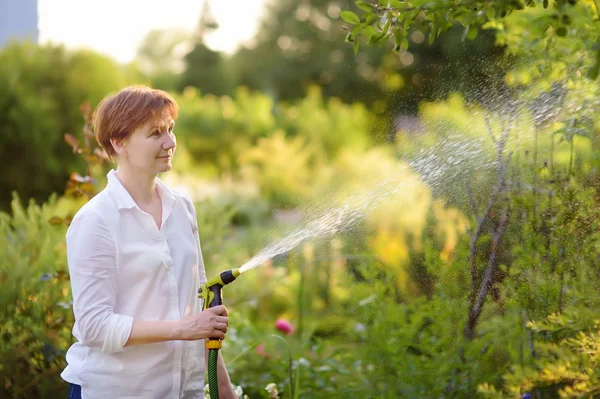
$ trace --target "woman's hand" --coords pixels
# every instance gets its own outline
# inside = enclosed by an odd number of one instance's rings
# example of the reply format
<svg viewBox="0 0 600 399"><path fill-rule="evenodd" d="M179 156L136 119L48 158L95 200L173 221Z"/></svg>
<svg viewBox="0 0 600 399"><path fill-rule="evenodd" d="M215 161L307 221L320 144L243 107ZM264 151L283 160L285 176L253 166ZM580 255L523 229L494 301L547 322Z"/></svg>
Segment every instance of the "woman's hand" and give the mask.
<svg viewBox="0 0 600 399"><path fill-rule="evenodd" d="M175 339L192 341L209 338L213 338L224 339L228 326L227 310L225 306L220 305L186 317L180 320L176 329L175 335Z"/></svg>

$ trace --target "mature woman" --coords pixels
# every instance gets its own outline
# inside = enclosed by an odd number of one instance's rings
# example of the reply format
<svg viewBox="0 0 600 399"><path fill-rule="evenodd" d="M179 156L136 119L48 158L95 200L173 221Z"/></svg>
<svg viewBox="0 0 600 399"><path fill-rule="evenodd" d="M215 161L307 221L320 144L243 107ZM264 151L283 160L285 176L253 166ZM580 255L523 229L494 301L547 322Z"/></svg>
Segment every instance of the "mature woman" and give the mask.
<svg viewBox="0 0 600 399"><path fill-rule="evenodd" d="M165 92L144 87L129 87L103 100L95 111L94 127L97 140L119 167L109 172L107 186L77 212L68 230L66 240L75 319L73 334L78 340L66 354L68 365L61 375L69 384L69 398L203 398L205 361L204 340L208 338L224 338L228 326L227 309L221 306L202 311L202 305L197 296L198 285L206 279L200 247L195 210L189 198L170 189L158 179L157 174L170 171L176 146L176 139L173 131L179 108L173 98ZM235 397L223 361L219 359L219 390L222 397Z"/></svg>

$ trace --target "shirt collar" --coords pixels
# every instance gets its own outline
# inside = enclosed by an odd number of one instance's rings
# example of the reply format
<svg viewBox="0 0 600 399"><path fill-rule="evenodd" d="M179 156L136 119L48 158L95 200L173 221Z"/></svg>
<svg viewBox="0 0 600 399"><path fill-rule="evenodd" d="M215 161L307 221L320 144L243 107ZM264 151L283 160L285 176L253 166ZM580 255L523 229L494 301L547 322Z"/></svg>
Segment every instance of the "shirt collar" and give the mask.
<svg viewBox="0 0 600 399"><path fill-rule="evenodd" d="M165 212L163 212L163 218L166 220L172 209L174 208L176 203L176 199L172 191L158 178L156 178L156 181L159 195L161 199L162 203L163 210L168 210L166 218L165 216Z"/></svg>
<svg viewBox="0 0 600 399"><path fill-rule="evenodd" d="M111 169L107 175L108 183L107 188L113 193L117 203L118 209L128 209L137 207L137 205L127 190L122 184L117 177L114 169ZM176 200L172 192L160 179L156 178L156 181L159 195L163 204L163 209L171 209L175 206Z"/></svg>

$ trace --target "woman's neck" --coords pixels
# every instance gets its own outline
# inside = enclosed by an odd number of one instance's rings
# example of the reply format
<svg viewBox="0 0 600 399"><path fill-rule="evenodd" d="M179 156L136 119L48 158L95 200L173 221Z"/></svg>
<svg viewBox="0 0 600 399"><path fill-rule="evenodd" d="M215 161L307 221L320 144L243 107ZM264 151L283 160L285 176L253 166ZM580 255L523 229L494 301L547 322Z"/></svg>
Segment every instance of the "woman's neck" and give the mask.
<svg viewBox="0 0 600 399"><path fill-rule="evenodd" d="M142 172L134 171L125 165L119 165L116 171L116 176L132 197L135 202L139 205L152 204L158 197L156 189L156 174L145 174Z"/></svg>

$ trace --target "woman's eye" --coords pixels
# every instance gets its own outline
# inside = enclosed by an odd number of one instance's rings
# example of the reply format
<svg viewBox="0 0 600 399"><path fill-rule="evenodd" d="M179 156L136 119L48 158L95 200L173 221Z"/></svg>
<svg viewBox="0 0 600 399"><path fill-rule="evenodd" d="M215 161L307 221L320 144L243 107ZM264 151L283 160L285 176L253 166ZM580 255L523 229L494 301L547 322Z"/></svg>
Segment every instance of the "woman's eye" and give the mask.
<svg viewBox="0 0 600 399"><path fill-rule="evenodd" d="M157 130L153 132L152 136L158 136L160 135L160 131L158 130Z"/></svg>

